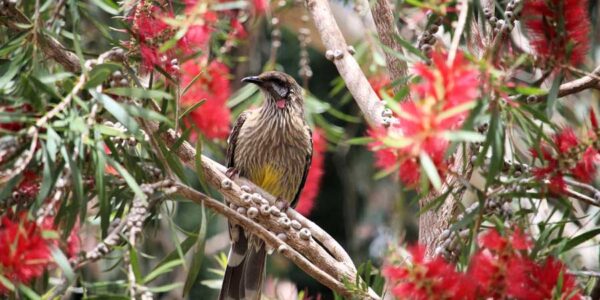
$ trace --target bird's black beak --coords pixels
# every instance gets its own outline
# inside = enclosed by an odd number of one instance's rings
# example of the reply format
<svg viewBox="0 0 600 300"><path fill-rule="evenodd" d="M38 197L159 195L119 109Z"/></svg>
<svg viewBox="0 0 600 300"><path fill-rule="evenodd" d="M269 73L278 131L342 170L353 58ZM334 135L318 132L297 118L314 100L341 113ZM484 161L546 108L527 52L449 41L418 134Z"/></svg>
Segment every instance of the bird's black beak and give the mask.
<svg viewBox="0 0 600 300"><path fill-rule="evenodd" d="M260 86L262 85L263 81L259 76L248 76L250 77L246 77L241 80L243 82L252 83L256 84Z"/></svg>

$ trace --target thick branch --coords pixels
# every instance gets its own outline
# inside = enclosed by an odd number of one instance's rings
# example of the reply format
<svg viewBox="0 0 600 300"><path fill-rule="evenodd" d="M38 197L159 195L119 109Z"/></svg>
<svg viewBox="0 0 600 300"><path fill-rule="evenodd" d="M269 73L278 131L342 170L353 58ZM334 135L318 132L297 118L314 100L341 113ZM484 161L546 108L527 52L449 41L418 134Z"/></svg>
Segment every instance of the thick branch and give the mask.
<svg viewBox="0 0 600 300"><path fill-rule="evenodd" d="M356 276L356 270L350 258L339 244L319 227L291 209L287 210L287 215L292 221L297 221L309 231L312 238L307 240L301 236L301 231L287 226L270 214L256 216L255 222L271 232L286 235L286 242L293 250L303 254L310 262L340 282L344 280L353 280ZM248 186L252 192L260 193L268 203L274 203L275 197L263 191L247 180L237 179L233 183L224 173L226 168L207 157L201 156L200 165L203 170L203 179L237 207L242 207L247 210L254 205L243 199L248 194L242 189L242 185ZM158 122L144 121L143 126L149 135L153 136L158 134L168 147L175 145L180 137L171 129L160 132ZM185 164L192 168L196 168L195 159L196 152L188 142L184 142L176 149L172 149ZM370 292L370 298L379 299L375 293ZM325 246L327 250L321 246Z"/></svg>
<svg viewBox="0 0 600 300"><path fill-rule="evenodd" d="M226 216L230 221L235 222L243 226L245 230L259 237L271 247L292 261L308 274L331 289L347 297L351 297L351 292L347 290L341 281L337 280L327 273L317 267L297 251L291 248L273 233L249 218L233 210L222 203L203 194L184 185L177 184L178 192L175 194L179 194L197 203L206 205L206 206L216 212ZM304 242L309 243L309 241Z"/></svg>
<svg viewBox="0 0 600 300"><path fill-rule="evenodd" d="M389 74L393 82L394 81L406 77L406 71L407 67L406 63L390 53L390 49L397 52L402 52L402 47L397 41L395 37L400 36L394 20L393 10L388 1L389 0L377 0L371 7L372 14L381 43L389 49L384 49L385 56ZM394 89L397 93L401 87L397 84Z"/></svg>
<svg viewBox="0 0 600 300"><path fill-rule="evenodd" d="M586 89L597 87L598 83L598 76L600 76L600 65L593 70L591 74L560 85L558 93L558 97L562 97L577 93ZM527 101L530 103L539 103L544 101L547 99L548 93L540 95L532 96L528 97Z"/></svg>
<svg viewBox="0 0 600 300"><path fill-rule="evenodd" d="M371 87L369 83L357 62L348 51L348 47L340 30L332 14L329 4L326 0L306 0L307 7L311 15L317 29L326 48L334 53L337 52L342 53L332 59L341 76L344 80L347 87L362 111L367 122L372 126L380 126L384 124L382 115L385 108L384 103L380 101L375 92Z"/></svg>

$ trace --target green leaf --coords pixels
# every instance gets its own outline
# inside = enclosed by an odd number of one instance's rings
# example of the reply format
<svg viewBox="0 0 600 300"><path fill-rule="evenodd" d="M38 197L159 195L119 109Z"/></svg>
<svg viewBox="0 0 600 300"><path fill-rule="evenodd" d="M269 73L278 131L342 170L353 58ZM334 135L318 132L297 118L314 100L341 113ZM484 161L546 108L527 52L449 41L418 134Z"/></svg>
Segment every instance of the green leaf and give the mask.
<svg viewBox="0 0 600 300"><path fill-rule="evenodd" d="M482 142L485 140L485 136L480 133L472 131L468 131L458 130L456 131L447 131L443 133L443 136L450 141L461 142L472 142L470 143L478 142Z"/></svg>
<svg viewBox="0 0 600 300"><path fill-rule="evenodd" d="M175 259L177 260L172 260L163 264L160 264L145 277L142 281L143 284L147 284L151 282L155 279L162 275L171 271L176 267L182 265L184 261L181 259Z"/></svg>
<svg viewBox="0 0 600 300"><path fill-rule="evenodd" d="M200 228L196 245L196 250L192 259L192 264L187 276L183 291L183 297L187 296L195 283L201 270L204 253L206 236L207 226L206 214L204 205L201 205L201 221Z"/></svg>
<svg viewBox="0 0 600 300"><path fill-rule="evenodd" d="M137 249L131 246L129 246L129 250L130 262L134 275L135 275L136 283L140 283L142 278Z"/></svg>
<svg viewBox="0 0 600 300"><path fill-rule="evenodd" d="M91 70L89 74L89 78L85 84L83 88L88 89L95 87L102 84L106 80L107 80L112 73L118 70L120 70L121 66L117 64L113 63L104 63L96 66Z"/></svg>
<svg viewBox="0 0 600 300"><path fill-rule="evenodd" d="M35 300L41 300L42 298L33 290L27 286L22 284L19 284L18 288L27 298Z"/></svg>
<svg viewBox="0 0 600 300"><path fill-rule="evenodd" d="M424 55L419 49L415 47L409 42L405 40L400 36L398 35L394 35L395 40L399 43L401 44L401 46L409 52L417 56L421 59L425 61L429 61L429 58Z"/></svg>
<svg viewBox="0 0 600 300"><path fill-rule="evenodd" d="M542 95L546 94L546 91L543 89L537 87L527 86L517 86L515 89L516 92L523 95L533 95L535 96Z"/></svg>
<svg viewBox="0 0 600 300"><path fill-rule="evenodd" d="M190 106L179 116L179 120L181 121L186 116L197 108L204 104L206 101L206 99L203 99Z"/></svg>
<svg viewBox="0 0 600 300"><path fill-rule="evenodd" d="M14 291L15 287L13 283L11 281L1 274L0 275L0 284L2 284L4 288L8 289L10 291Z"/></svg>
<svg viewBox="0 0 600 300"><path fill-rule="evenodd" d="M140 88L130 87L119 87L115 88L106 89L104 93L114 94L120 96L130 97L142 99L152 99L156 100L165 99L170 100L174 97L170 94L160 90L148 90Z"/></svg>
<svg viewBox="0 0 600 300"><path fill-rule="evenodd" d="M550 90L547 97L546 115L550 117L552 116L555 108L556 102L558 98L558 94L563 75L562 72L555 77Z"/></svg>
<svg viewBox="0 0 600 300"><path fill-rule="evenodd" d="M349 145L365 145L373 141L373 138L369 137L357 137L355 138L349 139L343 142L346 144Z"/></svg>
<svg viewBox="0 0 600 300"><path fill-rule="evenodd" d="M88 90L93 97L106 108L106 110L110 113L124 126L128 129L131 134L137 134L139 127L138 123L128 114L126 109L122 105L118 103L110 97L104 94L99 93L94 90Z"/></svg>
<svg viewBox="0 0 600 300"><path fill-rule="evenodd" d="M180 252L185 255L193 246L196 242L197 238L197 235L190 235L182 242L181 243L178 248L182 251ZM179 251L180 250L176 249L172 251L156 266L158 267L169 262L178 258L182 258Z"/></svg>
<svg viewBox="0 0 600 300"><path fill-rule="evenodd" d="M600 228L597 228L590 230L579 235L569 240L568 241L564 247L560 250L560 254L566 252L587 241L599 235L600 235Z"/></svg>
<svg viewBox="0 0 600 300"><path fill-rule="evenodd" d="M183 284L181 282L177 282L157 287L150 287L149 290L153 293L164 293L173 290L182 286Z"/></svg>
<svg viewBox="0 0 600 300"><path fill-rule="evenodd" d="M68 259L60 249L56 247L52 247L51 251L53 259L63 272L63 273L69 282L73 282L75 279L75 274Z"/></svg>
<svg viewBox="0 0 600 300"><path fill-rule="evenodd" d="M438 190L442 187L442 182L438 172L434 164L429 155L425 152L420 152L419 157L420 163L422 168L429 179L429 180L435 189Z"/></svg>
<svg viewBox="0 0 600 300"><path fill-rule="evenodd" d="M98 154L103 155L110 165L115 168L120 175L121 175L128 185L136 195L137 196L143 198L141 199L146 199L146 196L141 189L141 188L133 177L129 172L129 171L116 161L110 157L107 157L105 153L100 153Z"/></svg>

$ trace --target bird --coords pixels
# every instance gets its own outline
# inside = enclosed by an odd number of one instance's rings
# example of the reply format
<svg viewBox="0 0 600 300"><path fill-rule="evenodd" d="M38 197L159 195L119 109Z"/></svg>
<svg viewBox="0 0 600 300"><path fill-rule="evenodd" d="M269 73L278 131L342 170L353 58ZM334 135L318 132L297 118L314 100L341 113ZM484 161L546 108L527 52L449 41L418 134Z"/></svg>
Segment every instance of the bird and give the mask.
<svg viewBox="0 0 600 300"><path fill-rule="evenodd" d="M295 206L306 180L312 157L312 132L305 120L302 88L291 75L277 71L268 71L256 76L245 77L241 81L257 85L263 96L263 102L259 107L242 112L235 122L228 139L227 156L227 177L239 176L245 177L267 192L277 198L276 203L282 211ZM228 225L231 245L219 300L246 299L255 300L260 299L265 273L267 253L264 242L257 237L246 233L242 227L230 221Z"/></svg>

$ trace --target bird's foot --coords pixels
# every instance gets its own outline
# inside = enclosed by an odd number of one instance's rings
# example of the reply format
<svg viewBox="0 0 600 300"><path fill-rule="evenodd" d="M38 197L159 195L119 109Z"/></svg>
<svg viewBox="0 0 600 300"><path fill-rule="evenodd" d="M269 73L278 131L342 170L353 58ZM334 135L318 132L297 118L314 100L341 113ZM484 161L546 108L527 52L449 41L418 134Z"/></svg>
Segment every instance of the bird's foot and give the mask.
<svg viewBox="0 0 600 300"><path fill-rule="evenodd" d="M280 197L278 197L275 201L275 206L282 212L286 212L289 207L290 207L290 203L284 199Z"/></svg>
<svg viewBox="0 0 600 300"><path fill-rule="evenodd" d="M235 177L239 175L239 170L233 167L229 167L231 168L228 168L225 174L228 178L233 180L234 178Z"/></svg>

